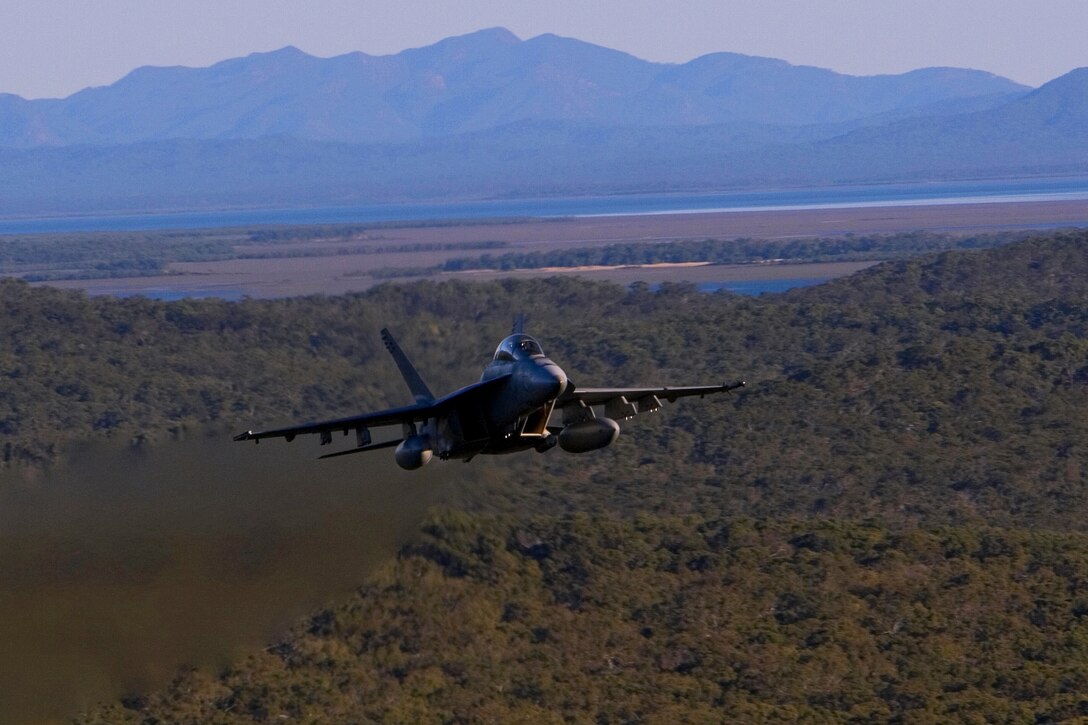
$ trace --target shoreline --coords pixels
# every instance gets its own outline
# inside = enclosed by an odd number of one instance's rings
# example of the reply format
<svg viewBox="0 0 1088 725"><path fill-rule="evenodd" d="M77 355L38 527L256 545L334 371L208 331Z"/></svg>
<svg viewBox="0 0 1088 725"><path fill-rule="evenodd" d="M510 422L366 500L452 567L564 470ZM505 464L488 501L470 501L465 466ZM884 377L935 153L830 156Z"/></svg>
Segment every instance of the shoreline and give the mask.
<svg viewBox="0 0 1088 725"><path fill-rule="evenodd" d="M445 224L620 216L672 214L736 213L755 211L807 211L823 209L961 204L982 204L1088 200L1088 175L1083 173L1049 174L953 179L917 179L913 181L887 181L732 187L706 190L603 192L580 195L560 194L520 197L453 198L424 201L408 199L334 204L270 205L262 204L198 208L136 208L0 213L0 235L219 229L264 226L323 226L345 224L356 226L419 226Z"/></svg>
<svg viewBox="0 0 1088 725"><path fill-rule="evenodd" d="M466 278L459 272L378 279L369 275L374 270L433 266L454 258L477 256L483 253L462 249L423 252L395 251L396 246L456 244L470 242L502 242L504 246L490 253L551 251L629 243L714 239L772 239L897 233L921 231L962 235L1008 231L1048 230L1088 226L1088 199L960 204L932 204L770 211L679 213L530 220L500 225L474 222L443 226L376 227L368 240L395 249L385 253L174 263L164 276L40 282L59 288L82 289L91 294L153 294L268 298L321 294L340 294L361 291L381 283ZM679 267L603 270L488 270L473 279L570 274L621 282L697 281L712 265ZM298 243L300 247L318 243L324 248L358 246L359 239L345 238ZM771 273L775 265L740 265L781 279L781 270ZM839 266L835 277L857 270Z"/></svg>

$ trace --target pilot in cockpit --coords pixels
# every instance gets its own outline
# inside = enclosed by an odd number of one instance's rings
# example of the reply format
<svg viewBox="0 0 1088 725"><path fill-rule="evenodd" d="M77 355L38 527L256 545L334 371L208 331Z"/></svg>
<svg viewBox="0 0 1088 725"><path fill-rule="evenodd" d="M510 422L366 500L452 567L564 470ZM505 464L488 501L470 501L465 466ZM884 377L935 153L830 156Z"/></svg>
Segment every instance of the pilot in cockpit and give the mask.
<svg viewBox="0 0 1088 725"><path fill-rule="evenodd" d="M504 339L497 349L494 357L494 361L512 361L516 359L525 359L544 355L542 349L535 339L528 335L522 334L515 334Z"/></svg>

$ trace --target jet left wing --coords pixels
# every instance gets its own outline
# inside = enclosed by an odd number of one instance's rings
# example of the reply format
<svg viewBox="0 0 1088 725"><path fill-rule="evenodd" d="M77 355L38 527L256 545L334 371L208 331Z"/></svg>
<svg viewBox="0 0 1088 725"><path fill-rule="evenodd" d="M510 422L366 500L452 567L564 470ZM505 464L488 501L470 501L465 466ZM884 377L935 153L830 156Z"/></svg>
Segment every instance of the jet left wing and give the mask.
<svg viewBox="0 0 1088 725"><path fill-rule="evenodd" d="M596 405L604 405L606 417L620 420L632 417L638 413L654 411L661 407L661 399L674 403L680 397L697 396L702 397L709 394L728 392L745 386L744 380L729 384L703 386L628 388L580 388L572 385L557 399L556 407L563 409L565 422L580 417L577 411Z"/></svg>

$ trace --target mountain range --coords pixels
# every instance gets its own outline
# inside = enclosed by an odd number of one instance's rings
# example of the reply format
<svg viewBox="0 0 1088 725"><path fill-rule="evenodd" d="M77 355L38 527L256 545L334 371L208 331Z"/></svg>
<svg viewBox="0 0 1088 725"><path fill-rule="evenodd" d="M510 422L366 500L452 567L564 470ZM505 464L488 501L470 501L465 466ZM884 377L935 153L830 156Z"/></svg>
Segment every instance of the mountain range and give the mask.
<svg viewBox="0 0 1088 725"><path fill-rule="evenodd" d="M321 204L517 195L682 190L1085 172L1088 168L1088 69L1078 69L1035 90L983 71L933 67L896 75L858 77L766 58L716 52L682 64L652 63L615 50L548 34L523 41L502 28L485 30L385 57L356 52L323 60L291 47L229 60L205 68L141 67L109 86L86 89L63 99L31 100L0 94L0 202L7 214L268 204Z"/></svg>

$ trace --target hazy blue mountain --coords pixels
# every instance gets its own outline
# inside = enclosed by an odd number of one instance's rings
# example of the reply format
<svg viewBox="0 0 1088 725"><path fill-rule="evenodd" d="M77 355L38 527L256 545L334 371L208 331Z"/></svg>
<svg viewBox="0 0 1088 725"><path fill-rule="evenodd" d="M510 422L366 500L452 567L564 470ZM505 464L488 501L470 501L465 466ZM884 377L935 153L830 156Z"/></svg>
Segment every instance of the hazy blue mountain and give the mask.
<svg viewBox="0 0 1088 725"><path fill-rule="evenodd" d="M291 47L224 61L206 68L148 67L137 69L112 85L86 89L64 99L27 101L10 95L0 99L0 145L16 147L86 144L109 145L171 139L250 139L273 136L354 143L401 141L484 130L527 121L565 121L607 126L683 126L741 123L785 125L835 124L891 114L909 114L936 104L972 103L975 99L1022 93L1029 89L984 71L932 67L899 75L856 77L772 59L717 52L679 65L646 62L627 54L569 38L545 34L525 41L498 27L444 40L433 45L383 57L357 52L322 60Z"/></svg>
<svg viewBox="0 0 1088 725"><path fill-rule="evenodd" d="M292 48L230 60L205 68L141 68L111 86L84 90L68 98L34 101L0 94L0 214L315 204L646 191L702 191L730 188L1088 172L1088 69L1078 69L1032 91L987 73L954 69L925 69L895 76L856 77L764 59L719 52L679 65L649 63L617 51L553 35L523 40L495 28L382 58L356 53L320 60Z"/></svg>
<svg viewBox="0 0 1088 725"><path fill-rule="evenodd" d="M203 208L227 205L347 204L387 201L566 194L602 194L641 191L702 191L727 188L918 180L1057 173L1088 174L1088 69L1080 69L992 108L993 98L977 100L982 109L958 114L942 112L860 128L853 123L794 126L741 122L688 126L619 127L568 121L524 121L478 131L397 143L351 144L303 140L284 136L255 139L165 140L126 145L0 149L0 201L9 214L128 209Z"/></svg>
<svg viewBox="0 0 1088 725"><path fill-rule="evenodd" d="M965 169L990 174L1078 172L1088 168L1088 68L1080 68L1060 77L1027 94L991 109L956 115L925 117L863 128L804 147L780 151L775 162L798 171L827 174L832 171L857 178L874 176L879 169L912 176L954 173Z"/></svg>
<svg viewBox="0 0 1088 725"><path fill-rule="evenodd" d="M737 121L795 125L837 123L880 115L902 113L943 102L960 101L986 96L1022 93L1026 89L1003 78L978 71L948 68L929 68L903 74L861 77L844 75L820 68L790 65L784 61L717 52L662 71L651 87L637 99L645 107L673 111L679 105L685 110L687 123L719 123ZM662 125L668 124L663 115L655 120Z"/></svg>

